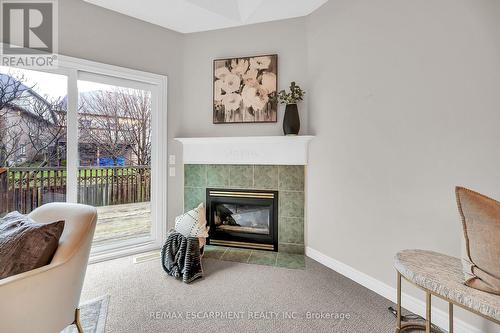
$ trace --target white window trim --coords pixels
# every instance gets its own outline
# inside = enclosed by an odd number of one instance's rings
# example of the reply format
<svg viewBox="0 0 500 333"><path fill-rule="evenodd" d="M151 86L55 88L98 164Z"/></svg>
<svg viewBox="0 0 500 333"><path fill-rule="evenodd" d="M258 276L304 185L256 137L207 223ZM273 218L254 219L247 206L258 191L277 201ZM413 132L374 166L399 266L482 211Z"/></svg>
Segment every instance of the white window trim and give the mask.
<svg viewBox="0 0 500 333"><path fill-rule="evenodd" d="M77 83L78 79L98 79L100 75L107 83L115 82L118 86L122 82L127 81L127 83L136 82L137 89L145 84L151 87L152 94L157 97L152 99L152 109L157 111L152 113L152 172L151 195L156 203L151 212L152 226L151 224L152 237L121 242L119 248L114 248L99 247L97 252L91 252L90 263L96 262L153 250L159 249L165 240L167 231L167 174L163 170L167 164L167 76L111 65L57 54L58 60L58 68L54 69L25 68L40 71L65 75L68 79L68 108L67 113L68 121L67 136L68 142L78 142L78 92ZM78 145L68 145L67 150L67 161L73 161L67 165L67 202L77 202L77 192L72 189L77 189L78 157Z"/></svg>

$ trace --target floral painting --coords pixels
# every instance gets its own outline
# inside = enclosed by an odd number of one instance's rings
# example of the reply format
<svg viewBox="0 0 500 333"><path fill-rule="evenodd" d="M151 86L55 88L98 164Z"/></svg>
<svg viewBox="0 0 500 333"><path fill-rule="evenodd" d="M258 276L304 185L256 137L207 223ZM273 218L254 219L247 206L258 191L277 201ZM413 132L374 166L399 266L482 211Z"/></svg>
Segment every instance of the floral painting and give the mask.
<svg viewBox="0 0 500 333"><path fill-rule="evenodd" d="M214 60L214 80L213 87L214 91L213 100L213 123L277 122L277 103L276 99L277 87L277 55L259 56Z"/></svg>

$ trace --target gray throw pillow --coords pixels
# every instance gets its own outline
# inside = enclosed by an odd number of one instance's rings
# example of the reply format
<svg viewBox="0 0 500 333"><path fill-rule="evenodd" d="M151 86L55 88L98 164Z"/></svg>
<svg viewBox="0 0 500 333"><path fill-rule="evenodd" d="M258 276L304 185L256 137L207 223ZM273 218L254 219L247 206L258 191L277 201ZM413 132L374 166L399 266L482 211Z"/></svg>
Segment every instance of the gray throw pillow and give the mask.
<svg viewBox="0 0 500 333"><path fill-rule="evenodd" d="M0 219L0 279L21 273L41 267L50 263L54 254L57 249L60 238L64 228L64 221L60 221L49 223L37 223L28 217L18 212L12 212Z"/></svg>

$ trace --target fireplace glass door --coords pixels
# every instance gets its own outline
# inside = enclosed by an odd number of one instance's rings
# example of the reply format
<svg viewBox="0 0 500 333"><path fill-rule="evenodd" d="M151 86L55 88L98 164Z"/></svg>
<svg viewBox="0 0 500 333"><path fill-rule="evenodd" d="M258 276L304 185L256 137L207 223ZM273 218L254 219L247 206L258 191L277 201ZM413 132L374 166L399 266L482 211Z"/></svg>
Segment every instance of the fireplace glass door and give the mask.
<svg viewBox="0 0 500 333"><path fill-rule="evenodd" d="M271 205L261 204L239 204L217 203L214 210L214 222L216 229L220 232L233 232L268 235L270 231L270 225Z"/></svg>
<svg viewBox="0 0 500 333"><path fill-rule="evenodd" d="M262 249L273 250L277 250L277 192L270 191L266 192L256 191L207 189L207 203L208 217L210 228L210 244Z"/></svg>

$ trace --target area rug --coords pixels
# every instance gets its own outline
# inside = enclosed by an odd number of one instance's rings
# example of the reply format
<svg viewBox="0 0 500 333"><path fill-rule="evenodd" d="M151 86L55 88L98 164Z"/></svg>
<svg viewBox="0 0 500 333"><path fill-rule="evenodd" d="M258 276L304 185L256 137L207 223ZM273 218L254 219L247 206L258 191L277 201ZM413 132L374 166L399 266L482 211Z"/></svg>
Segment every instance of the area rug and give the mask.
<svg viewBox="0 0 500 333"><path fill-rule="evenodd" d="M83 329L85 333L104 333L105 331L106 322L109 300L109 295L106 295L86 302L80 305L80 321L82 325ZM76 325L70 325L60 333L77 333Z"/></svg>

